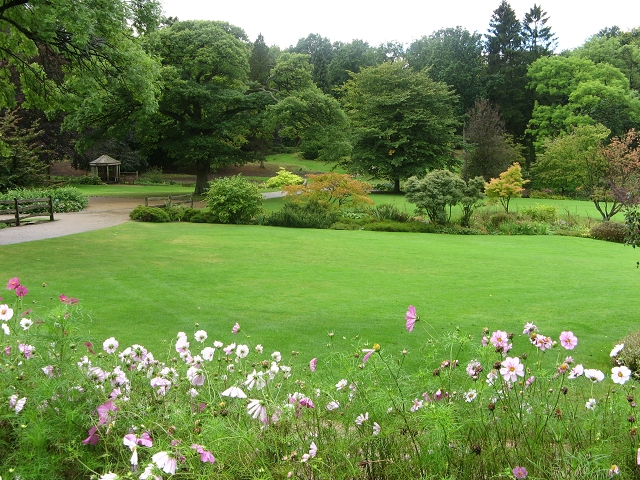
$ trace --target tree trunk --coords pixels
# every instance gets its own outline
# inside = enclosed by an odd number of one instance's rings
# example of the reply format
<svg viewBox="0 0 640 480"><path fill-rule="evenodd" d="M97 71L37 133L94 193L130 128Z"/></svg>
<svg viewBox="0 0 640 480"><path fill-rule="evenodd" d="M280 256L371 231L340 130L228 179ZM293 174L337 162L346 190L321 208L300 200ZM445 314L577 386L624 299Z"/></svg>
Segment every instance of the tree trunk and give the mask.
<svg viewBox="0 0 640 480"><path fill-rule="evenodd" d="M208 176L210 172L210 165L208 161L197 161L196 164L196 182L194 194L197 195L203 195L205 191L208 187Z"/></svg>
<svg viewBox="0 0 640 480"><path fill-rule="evenodd" d="M400 179L398 178L397 177L394 181L394 193L400 193Z"/></svg>

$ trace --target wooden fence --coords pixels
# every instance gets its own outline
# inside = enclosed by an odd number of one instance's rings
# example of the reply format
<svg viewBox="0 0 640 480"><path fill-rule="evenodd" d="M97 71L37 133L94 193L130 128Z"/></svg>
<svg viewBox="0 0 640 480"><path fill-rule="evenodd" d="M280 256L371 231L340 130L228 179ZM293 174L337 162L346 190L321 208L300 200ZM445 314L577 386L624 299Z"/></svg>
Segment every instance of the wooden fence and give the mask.
<svg viewBox="0 0 640 480"><path fill-rule="evenodd" d="M12 200L0 200L0 206L9 204L10 208L0 208L0 223L12 224L15 223L15 226L20 226L23 220L34 217L38 217L49 216L51 222L54 220L54 212L52 195L47 198L19 199L15 198ZM3 219L1 217L7 215L13 215L13 218Z"/></svg>
<svg viewBox="0 0 640 480"><path fill-rule="evenodd" d="M149 206L163 208L171 206L180 205L188 205L193 209L193 195L189 194L182 195L163 197L145 197L145 206Z"/></svg>

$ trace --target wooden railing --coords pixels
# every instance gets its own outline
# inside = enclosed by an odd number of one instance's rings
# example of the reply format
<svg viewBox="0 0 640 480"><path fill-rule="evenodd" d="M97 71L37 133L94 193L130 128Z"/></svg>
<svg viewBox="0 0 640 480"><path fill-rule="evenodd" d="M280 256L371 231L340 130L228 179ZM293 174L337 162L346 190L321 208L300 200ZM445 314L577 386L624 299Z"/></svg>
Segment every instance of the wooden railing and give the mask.
<svg viewBox="0 0 640 480"><path fill-rule="evenodd" d="M47 198L20 199L15 198L12 200L0 200L0 205L9 205L9 208L0 208L0 217L7 215L13 215L13 218L5 219L0 218L0 223L11 224L15 223L16 226L20 226L22 221L29 218L36 217L49 216L51 222L54 220L53 198L50 196Z"/></svg>
<svg viewBox="0 0 640 480"><path fill-rule="evenodd" d="M163 208L171 206L180 205L188 205L193 209L193 195L189 194L182 195L163 197L145 197L145 206L149 206Z"/></svg>

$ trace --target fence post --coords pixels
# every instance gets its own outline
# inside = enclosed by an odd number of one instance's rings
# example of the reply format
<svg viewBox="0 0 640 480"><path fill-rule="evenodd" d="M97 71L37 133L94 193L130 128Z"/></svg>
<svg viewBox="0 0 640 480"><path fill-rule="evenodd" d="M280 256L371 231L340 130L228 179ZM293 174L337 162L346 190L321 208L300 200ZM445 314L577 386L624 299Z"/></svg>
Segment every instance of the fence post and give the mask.
<svg viewBox="0 0 640 480"><path fill-rule="evenodd" d="M190 197L191 203L190 201L191 205L192 210L193 208L193 195L191 195Z"/></svg>
<svg viewBox="0 0 640 480"><path fill-rule="evenodd" d="M20 216L18 199L14 197L15 214L16 220L16 226L20 226Z"/></svg>
<svg viewBox="0 0 640 480"><path fill-rule="evenodd" d="M168 202L167 207L171 207L172 201L171 195L169 195L168 198Z"/></svg>
<svg viewBox="0 0 640 480"><path fill-rule="evenodd" d="M148 207L148 197L145 197L145 207Z"/></svg>
<svg viewBox="0 0 640 480"><path fill-rule="evenodd" d="M50 217L50 221L54 221L54 215L53 200L51 195L49 195L49 199Z"/></svg>

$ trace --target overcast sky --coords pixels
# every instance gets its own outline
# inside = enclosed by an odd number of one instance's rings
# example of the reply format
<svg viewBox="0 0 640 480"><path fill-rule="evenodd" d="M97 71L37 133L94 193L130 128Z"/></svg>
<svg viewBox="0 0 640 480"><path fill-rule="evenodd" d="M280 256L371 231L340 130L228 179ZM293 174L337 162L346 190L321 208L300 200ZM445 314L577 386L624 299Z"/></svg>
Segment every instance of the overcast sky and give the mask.
<svg viewBox="0 0 640 480"><path fill-rule="evenodd" d="M493 11L499 6L501 0L398 0L386 2L355 0L327 0L312 2L296 0L217 0L163 0L165 15L177 17L181 20L199 19L208 20L222 20L243 28L252 42L261 32L268 45L279 45L282 49L297 44L298 39L315 32L334 41L350 42L354 39L361 39L374 46L387 41L411 42L438 29L459 26L485 35ZM550 25L558 38L558 52L581 45L585 39L606 27L617 25L625 31L640 26L640 0L609 0L597 2L593 0L546 0L538 3L548 13ZM530 0L510 0L510 4L520 20L535 3Z"/></svg>

